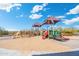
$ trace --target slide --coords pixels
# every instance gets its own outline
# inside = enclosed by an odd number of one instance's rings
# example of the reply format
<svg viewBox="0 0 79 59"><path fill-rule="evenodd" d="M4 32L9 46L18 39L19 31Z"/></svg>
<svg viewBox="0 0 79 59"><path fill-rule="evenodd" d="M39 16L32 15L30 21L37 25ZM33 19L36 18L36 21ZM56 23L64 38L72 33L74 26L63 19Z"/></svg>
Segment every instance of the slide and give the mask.
<svg viewBox="0 0 79 59"><path fill-rule="evenodd" d="M65 38L61 33L61 36L60 36L53 38L59 41L65 41L69 40L69 38Z"/></svg>
<svg viewBox="0 0 79 59"><path fill-rule="evenodd" d="M44 31L43 36L42 34L42 39L46 39L48 36L48 31Z"/></svg>
<svg viewBox="0 0 79 59"><path fill-rule="evenodd" d="M53 39L60 41L65 41L69 40L69 38L61 37L56 37Z"/></svg>

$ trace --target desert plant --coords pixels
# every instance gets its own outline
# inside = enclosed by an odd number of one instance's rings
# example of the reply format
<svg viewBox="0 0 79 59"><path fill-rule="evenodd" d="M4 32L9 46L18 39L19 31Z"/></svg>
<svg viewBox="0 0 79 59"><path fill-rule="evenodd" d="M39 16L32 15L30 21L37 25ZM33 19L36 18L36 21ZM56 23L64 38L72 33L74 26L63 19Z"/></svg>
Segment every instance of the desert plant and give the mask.
<svg viewBox="0 0 79 59"><path fill-rule="evenodd" d="M74 29L70 28L66 28L62 30L63 35L69 35L67 36L73 35L75 35L73 34L77 31Z"/></svg>
<svg viewBox="0 0 79 59"><path fill-rule="evenodd" d="M10 33L4 29L5 28L0 27L0 36L7 35Z"/></svg>

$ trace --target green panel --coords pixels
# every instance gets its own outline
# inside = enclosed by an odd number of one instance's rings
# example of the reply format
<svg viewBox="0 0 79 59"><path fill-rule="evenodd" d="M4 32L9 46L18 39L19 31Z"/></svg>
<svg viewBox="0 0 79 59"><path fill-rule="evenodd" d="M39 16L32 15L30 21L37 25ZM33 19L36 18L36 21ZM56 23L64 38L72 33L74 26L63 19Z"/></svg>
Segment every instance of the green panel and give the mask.
<svg viewBox="0 0 79 59"><path fill-rule="evenodd" d="M61 32L56 30L49 30L49 39L50 37L53 38L61 35Z"/></svg>

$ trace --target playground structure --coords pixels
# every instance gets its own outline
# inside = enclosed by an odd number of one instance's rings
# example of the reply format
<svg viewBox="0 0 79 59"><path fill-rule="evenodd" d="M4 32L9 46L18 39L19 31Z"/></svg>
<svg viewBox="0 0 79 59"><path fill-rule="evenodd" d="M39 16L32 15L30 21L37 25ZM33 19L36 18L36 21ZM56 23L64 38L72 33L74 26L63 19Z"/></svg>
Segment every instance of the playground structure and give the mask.
<svg viewBox="0 0 79 59"><path fill-rule="evenodd" d="M40 23L34 24L33 28L34 27L38 27L38 28L44 25L50 25L52 27L48 30L43 31L42 38L43 39L50 38L48 39L53 39L61 41L65 41L70 39L66 38L64 38L62 33L61 30L56 29L58 30L54 30L54 25L59 22L61 21L56 18L51 16L52 17L48 17L41 25Z"/></svg>
<svg viewBox="0 0 79 59"><path fill-rule="evenodd" d="M33 27L32 31L28 30L30 31L24 31L26 30L20 31L18 31L13 34L13 38L20 38L27 37L31 37L40 35L39 27L42 26L38 23L36 23L31 27Z"/></svg>
<svg viewBox="0 0 79 59"><path fill-rule="evenodd" d="M39 23L35 23L32 27L33 27L33 34L36 36L40 35L40 31L39 27L43 26Z"/></svg>
<svg viewBox="0 0 79 59"><path fill-rule="evenodd" d="M27 37L40 36L41 34L42 31L42 38L44 41L46 38L53 39L61 41L65 41L70 39L66 38L64 38L61 30L57 29L54 28L54 25L59 22L61 21L59 20L54 17L49 17L42 23L36 23L31 27L33 27L32 31L19 31L14 34L14 38L18 38ZM51 26L49 30L47 30L41 31L40 28L40 27L44 25L50 25Z"/></svg>

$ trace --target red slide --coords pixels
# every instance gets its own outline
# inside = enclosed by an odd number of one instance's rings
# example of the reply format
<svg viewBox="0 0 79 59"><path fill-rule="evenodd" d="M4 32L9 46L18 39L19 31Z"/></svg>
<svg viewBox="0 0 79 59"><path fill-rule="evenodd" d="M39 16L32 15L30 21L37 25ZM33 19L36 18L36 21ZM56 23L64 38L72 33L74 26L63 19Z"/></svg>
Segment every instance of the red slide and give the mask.
<svg viewBox="0 0 79 59"><path fill-rule="evenodd" d="M48 31L44 31L42 38L44 41L48 36Z"/></svg>

